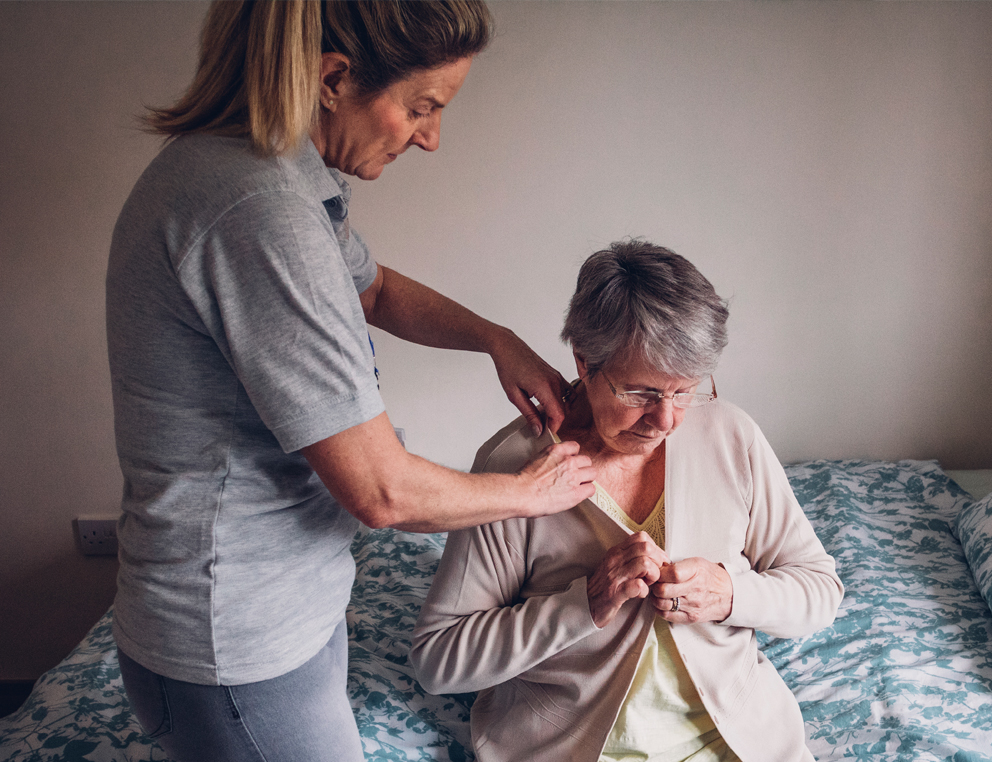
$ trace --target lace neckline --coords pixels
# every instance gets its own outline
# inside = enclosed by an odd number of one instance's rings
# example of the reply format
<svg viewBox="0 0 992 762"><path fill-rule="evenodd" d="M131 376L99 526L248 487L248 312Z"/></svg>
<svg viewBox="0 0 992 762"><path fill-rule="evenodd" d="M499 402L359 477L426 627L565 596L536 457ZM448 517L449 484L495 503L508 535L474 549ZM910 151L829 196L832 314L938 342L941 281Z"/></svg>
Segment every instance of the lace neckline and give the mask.
<svg viewBox="0 0 992 762"><path fill-rule="evenodd" d="M630 517L599 483L593 482L596 492L593 498L598 507L606 513L615 521L626 528L632 533L642 531L647 533L660 548L664 549L665 543L665 512L664 508L665 496L663 491L649 515L639 524Z"/></svg>

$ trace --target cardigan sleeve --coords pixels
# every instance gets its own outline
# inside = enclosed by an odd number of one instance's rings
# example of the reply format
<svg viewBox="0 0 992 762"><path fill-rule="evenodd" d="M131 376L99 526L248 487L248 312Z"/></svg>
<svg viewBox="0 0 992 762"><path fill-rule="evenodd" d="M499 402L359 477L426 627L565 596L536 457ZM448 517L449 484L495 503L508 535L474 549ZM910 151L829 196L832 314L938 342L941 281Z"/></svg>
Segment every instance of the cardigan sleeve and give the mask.
<svg viewBox="0 0 992 762"><path fill-rule="evenodd" d="M834 559L826 552L795 497L782 467L760 429L754 425L754 437L747 450L747 464L750 480L749 508L750 518L745 540L744 554L750 562L751 570L731 574L734 589L732 613L722 624L759 630L775 637L795 637L807 634L827 626L833 621L844 592L843 586L836 573Z"/></svg>
<svg viewBox="0 0 992 762"><path fill-rule="evenodd" d="M437 573L414 630L411 660L418 680L429 693L457 693L475 691L506 682L598 630L589 611L585 576L574 580L563 591L524 599L519 595L525 580L526 562L519 541L525 542L526 521L518 519L450 532Z"/></svg>

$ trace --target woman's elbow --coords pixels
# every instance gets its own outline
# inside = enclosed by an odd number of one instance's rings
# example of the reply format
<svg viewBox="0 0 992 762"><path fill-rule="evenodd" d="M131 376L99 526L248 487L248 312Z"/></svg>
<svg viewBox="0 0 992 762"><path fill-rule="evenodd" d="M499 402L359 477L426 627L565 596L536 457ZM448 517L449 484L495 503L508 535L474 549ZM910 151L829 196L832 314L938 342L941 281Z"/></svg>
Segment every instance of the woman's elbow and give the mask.
<svg viewBox="0 0 992 762"><path fill-rule="evenodd" d="M435 659L432 658L424 639L415 633L409 657L415 678L421 686L427 693L435 695L446 693L458 693L457 687L449 681L445 681L441 676L441 671L436 668Z"/></svg>
<svg viewBox="0 0 992 762"><path fill-rule="evenodd" d="M838 577L834 574L823 574L820 580L819 589L815 595L811 595L811 602L817 601L816 605L810 605L807 618L803 624L802 631L788 637L800 637L808 635L830 626L834 623L841 602L844 594L844 586Z"/></svg>
<svg viewBox="0 0 992 762"><path fill-rule="evenodd" d="M844 585L836 574L831 574L827 586L827 594L826 592L828 614L825 621L818 629L829 626L834 622L845 592Z"/></svg>
<svg viewBox="0 0 992 762"><path fill-rule="evenodd" d="M392 513L387 508L376 506L364 506L360 509L353 510L352 513L367 527L371 529L382 529L393 527Z"/></svg>
<svg viewBox="0 0 992 762"><path fill-rule="evenodd" d="M345 507L354 516L363 524L371 529L398 528L403 528L410 523L404 501L387 489L382 488L360 496L354 496Z"/></svg>
<svg viewBox="0 0 992 762"><path fill-rule="evenodd" d="M414 667L414 677L425 692L432 695L436 695L460 692L448 686L441 681L436 680L430 672Z"/></svg>
<svg viewBox="0 0 992 762"><path fill-rule="evenodd" d="M457 646L457 638L453 641L451 632L443 630L431 631L415 629L409 657L415 677L428 694L454 694L474 692L492 686L492 681L483 679L479 672L479 660L477 655L462 652Z"/></svg>

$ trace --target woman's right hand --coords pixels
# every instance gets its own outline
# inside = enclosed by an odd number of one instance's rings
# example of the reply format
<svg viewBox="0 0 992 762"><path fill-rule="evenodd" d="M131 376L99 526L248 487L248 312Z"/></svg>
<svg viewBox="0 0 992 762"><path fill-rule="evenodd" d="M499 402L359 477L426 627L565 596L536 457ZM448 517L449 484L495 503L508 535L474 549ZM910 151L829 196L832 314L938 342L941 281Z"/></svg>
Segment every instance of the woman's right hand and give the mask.
<svg viewBox="0 0 992 762"><path fill-rule="evenodd" d="M624 603L633 598L646 598L651 586L659 579L661 567L670 562L667 555L644 531L633 534L609 550L587 583L587 591L592 617L597 627L602 628L612 621Z"/></svg>
<svg viewBox="0 0 992 762"><path fill-rule="evenodd" d="M594 494L595 488L592 483L597 475L589 457L579 454L579 445L575 442L562 442L547 447L524 466L519 473L532 481L538 497L534 504L533 517L553 514L573 507Z"/></svg>

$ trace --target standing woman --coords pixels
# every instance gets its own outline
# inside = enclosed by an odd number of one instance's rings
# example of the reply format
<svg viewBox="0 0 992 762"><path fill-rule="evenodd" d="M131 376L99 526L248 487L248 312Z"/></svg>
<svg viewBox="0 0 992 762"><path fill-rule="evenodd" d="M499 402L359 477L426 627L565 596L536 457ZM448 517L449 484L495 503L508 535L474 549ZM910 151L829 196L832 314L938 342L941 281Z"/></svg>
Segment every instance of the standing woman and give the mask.
<svg viewBox="0 0 992 762"><path fill-rule="evenodd" d="M565 510L592 494L593 470L574 442L550 447L516 474L469 475L448 470L407 453L396 439L378 392L366 324L425 345L488 352L509 397L539 430L541 422L530 396L543 403L551 430L559 426L567 383L507 329L492 324L424 286L376 264L348 221L349 188L341 173L371 180L409 147L438 148L440 115L489 39L491 20L483 2L218 2L208 10L197 77L178 104L150 114L149 127L171 140L136 183L115 227L107 278L107 321L117 444L124 480L114 629L126 691L143 726L176 761L272 760L353 762L364 756L347 696L346 610L355 571L349 547L358 524L438 531Z"/></svg>

